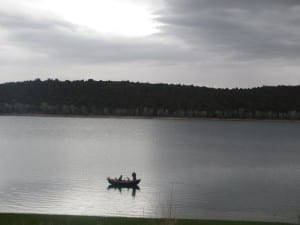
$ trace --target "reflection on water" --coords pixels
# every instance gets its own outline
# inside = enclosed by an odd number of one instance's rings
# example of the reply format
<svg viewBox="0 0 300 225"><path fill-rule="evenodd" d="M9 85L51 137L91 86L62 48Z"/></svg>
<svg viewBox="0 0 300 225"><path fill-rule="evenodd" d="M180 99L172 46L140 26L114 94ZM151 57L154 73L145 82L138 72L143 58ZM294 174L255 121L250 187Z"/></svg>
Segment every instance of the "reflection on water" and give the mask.
<svg viewBox="0 0 300 225"><path fill-rule="evenodd" d="M213 219L263 220L297 222L300 206L300 156L299 145L300 123L282 122L178 120L140 119L62 118L29 117L0 117L0 212L21 212L117 216L154 217L167 216L169 203L172 202L172 214L179 217ZM107 189L106 177L112 174L130 174L135 170L144 181L140 185L142 191L131 189ZM170 202L170 190L173 194Z"/></svg>
<svg viewBox="0 0 300 225"><path fill-rule="evenodd" d="M140 187L138 186L128 187L124 187L112 185L110 185L106 188L109 190L113 189L114 190L118 190L121 194L123 189L123 192L125 189L128 193L128 191L132 191L131 192L132 197L134 197L136 196L136 192L137 190L140 191Z"/></svg>

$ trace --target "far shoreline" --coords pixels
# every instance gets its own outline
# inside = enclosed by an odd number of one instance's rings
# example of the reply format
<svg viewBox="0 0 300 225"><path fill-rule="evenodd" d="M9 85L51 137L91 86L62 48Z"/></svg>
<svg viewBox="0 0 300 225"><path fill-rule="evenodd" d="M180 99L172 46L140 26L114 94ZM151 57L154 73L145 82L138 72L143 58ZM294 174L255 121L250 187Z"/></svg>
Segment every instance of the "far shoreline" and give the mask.
<svg viewBox="0 0 300 225"><path fill-rule="evenodd" d="M21 213L0 213L0 225L14 225L18 224L27 225L44 225L48 224L55 225L114 225L160 225L164 224L171 225L233 225L291 225L296 223L282 222L255 221L239 220L227 220L191 219L169 218L146 218L124 217L118 217L96 216L72 215L67 215L43 214Z"/></svg>
<svg viewBox="0 0 300 225"><path fill-rule="evenodd" d="M0 114L0 117L37 117L70 118L86 118L113 119L139 119L160 120L181 120L194 121L192 120L201 121L235 121L256 122L289 122L293 123L296 122L296 123L300 122L300 120L298 119L267 119L261 118L263 119L253 118L228 118L206 117L182 117L154 116L143 116L121 115L96 115L88 114L90 115L64 114L47 114L35 113L21 114L15 113L12 113L8 114Z"/></svg>

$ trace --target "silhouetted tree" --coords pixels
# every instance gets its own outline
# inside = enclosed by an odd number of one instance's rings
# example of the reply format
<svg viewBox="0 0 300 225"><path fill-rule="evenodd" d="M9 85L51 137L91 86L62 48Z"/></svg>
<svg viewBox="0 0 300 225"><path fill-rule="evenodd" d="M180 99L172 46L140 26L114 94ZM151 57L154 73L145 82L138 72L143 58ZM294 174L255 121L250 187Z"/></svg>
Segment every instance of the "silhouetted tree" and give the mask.
<svg viewBox="0 0 300 225"><path fill-rule="evenodd" d="M20 114L33 113L56 114L81 115L122 115L145 116L163 116L196 117L238 118L273 119L300 119L300 86L281 86L273 87L267 86L249 89L218 89L203 87L178 85L162 84L136 83L125 81L114 82L110 81L97 81L90 79L86 81L82 80L72 81L62 81L50 79L43 81L38 79L30 81L0 84L0 114L7 114L16 113Z"/></svg>

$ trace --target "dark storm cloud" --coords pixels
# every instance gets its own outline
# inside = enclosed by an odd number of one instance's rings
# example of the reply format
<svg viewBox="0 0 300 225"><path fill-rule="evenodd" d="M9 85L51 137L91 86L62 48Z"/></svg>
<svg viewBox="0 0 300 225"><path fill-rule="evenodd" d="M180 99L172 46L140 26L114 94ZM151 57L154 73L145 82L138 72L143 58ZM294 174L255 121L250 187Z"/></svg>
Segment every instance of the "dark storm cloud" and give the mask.
<svg viewBox="0 0 300 225"><path fill-rule="evenodd" d="M39 16L35 17L13 12L0 12L0 28L8 33L7 42L34 52L44 56L42 57L56 61L69 62L94 63L117 62L125 62L150 60L176 61L182 58L189 58L188 50L181 47L175 46L169 43L166 43L152 37L144 38L128 38L104 37L94 32L67 22L57 19L49 17L43 17Z"/></svg>
<svg viewBox="0 0 300 225"><path fill-rule="evenodd" d="M234 60L273 59L282 59L287 60L300 58L300 1L292 0L188 0L166 0L167 5L166 9L159 14L159 21L164 24L163 31L168 34L176 36L193 46L195 51L203 46L206 46L216 53L234 55Z"/></svg>

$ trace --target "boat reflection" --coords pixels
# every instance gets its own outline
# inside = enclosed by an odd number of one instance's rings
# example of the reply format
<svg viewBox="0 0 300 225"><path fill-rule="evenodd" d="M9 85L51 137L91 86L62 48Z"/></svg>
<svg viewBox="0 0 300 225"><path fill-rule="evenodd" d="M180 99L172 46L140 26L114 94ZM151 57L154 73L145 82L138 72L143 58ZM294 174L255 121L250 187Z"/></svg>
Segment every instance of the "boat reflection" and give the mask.
<svg viewBox="0 0 300 225"><path fill-rule="evenodd" d="M107 188L107 190L111 190L111 189L115 190L119 190L120 193L122 193L122 190L127 189L127 191L132 190L132 196L135 197L136 195L136 191L141 189L140 188L138 185L129 187L125 187L113 185L109 185Z"/></svg>

